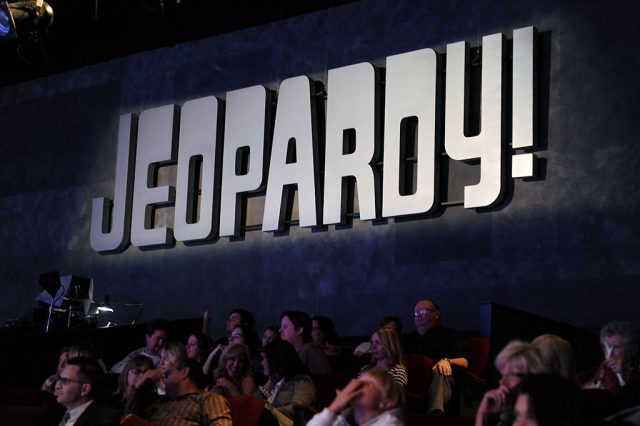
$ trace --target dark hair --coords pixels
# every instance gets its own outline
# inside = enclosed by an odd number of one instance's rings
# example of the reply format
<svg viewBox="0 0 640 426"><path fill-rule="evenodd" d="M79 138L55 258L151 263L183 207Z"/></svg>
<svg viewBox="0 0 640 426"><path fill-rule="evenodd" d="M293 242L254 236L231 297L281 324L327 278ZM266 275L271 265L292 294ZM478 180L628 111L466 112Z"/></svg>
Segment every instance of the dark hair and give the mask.
<svg viewBox="0 0 640 426"><path fill-rule="evenodd" d="M203 389L207 383L207 379L203 371L202 364L195 360L190 358L186 358L181 362L176 364L176 368L180 370L187 368L189 369L188 376L189 380L196 384L199 389Z"/></svg>
<svg viewBox="0 0 640 426"><path fill-rule="evenodd" d="M87 341L82 341L74 343L67 348L67 354L69 358L81 357L85 357L93 359L97 359L95 348L93 344Z"/></svg>
<svg viewBox="0 0 640 426"><path fill-rule="evenodd" d="M396 331L400 336L401 332L402 334L403 322L400 316L393 314L387 314L382 317L379 326L382 327L391 322L395 324L396 326Z"/></svg>
<svg viewBox="0 0 640 426"><path fill-rule="evenodd" d="M325 342L334 345L339 345L339 340L334 324L331 319L325 316L321 315L316 316L312 317L312 321L316 321L319 327L325 335Z"/></svg>
<svg viewBox="0 0 640 426"><path fill-rule="evenodd" d="M241 328L242 332L244 343L247 347L249 351L250 356L258 355L261 347L260 340L257 333L253 328L243 324L241 324L233 328Z"/></svg>
<svg viewBox="0 0 640 426"><path fill-rule="evenodd" d="M67 366L73 365L78 367L78 376L80 381L91 385L90 395L94 398L101 394L104 389L105 381L105 375L102 369L96 360L88 357L81 356L68 359L66 363Z"/></svg>
<svg viewBox="0 0 640 426"><path fill-rule="evenodd" d="M204 362L213 349L213 341L209 335L200 331L196 331L192 333L191 332L190 336L194 336L197 342L197 346L199 350L201 359L197 360L200 362Z"/></svg>
<svg viewBox="0 0 640 426"><path fill-rule="evenodd" d="M293 345L287 341L282 340L272 342L266 345L264 349L264 354L269 370L270 379L275 383L283 378L290 379L297 375L307 373L306 369Z"/></svg>
<svg viewBox="0 0 640 426"><path fill-rule="evenodd" d="M535 420L539 426L576 426L584 424L580 419L580 408L579 404L580 398L579 390L575 383L570 382L557 375L526 375L514 390L513 396L510 400L511 414L519 395L528 395L528 416Z"/></svg>
<svg viewBox="0 0 640 426"><path fill-rule="evenodd" d="M165 331L166 334L169 322L167 320L163 319L155 319L150 322L147 326L147 336L152 336L156 330L160 330Z"/></svg>
<svg viewBox="0 0 640 426"><path fill-rule="evenodd" d="M255 319L252 313L249 311L245 309L241 308L236 308L229 312L229 316L234 313L236 313L240 315L241 319L240 323L245 325L251 328L254 328L255 324Z"/></svg>
<svg viewBox="0 0 640 426"><path fill-rule="evenodd" d="M310 316L304 312L298 311L285 311L279 316L281 321L285 316L291 321L294 326L296 330L302 327L303 331L303 341L306 343L312 341L311 330L312 326L312 322Z"/></svg>

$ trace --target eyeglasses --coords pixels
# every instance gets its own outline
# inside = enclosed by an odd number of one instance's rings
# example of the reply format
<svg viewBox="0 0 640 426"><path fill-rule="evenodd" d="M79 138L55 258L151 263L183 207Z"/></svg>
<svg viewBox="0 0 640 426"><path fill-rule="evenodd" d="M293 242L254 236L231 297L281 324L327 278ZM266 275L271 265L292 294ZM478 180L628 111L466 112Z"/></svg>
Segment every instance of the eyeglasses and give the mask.
<svg viewBox="0 0 640 426"><path fill-rule="evenodd" d="M57 381L63 385L66 386L70 384L71 383L76 383L85 384L87 383L79 380L76 380L63 377L59 377Z"/></svg>
<svg viewBox="0 0 640 426"><path fill-rule="evenodd" d="M429 312L436 312L436 309L422 308L414 311L414 315L415 317L419 316L423 316L427 314Z"/></svg>

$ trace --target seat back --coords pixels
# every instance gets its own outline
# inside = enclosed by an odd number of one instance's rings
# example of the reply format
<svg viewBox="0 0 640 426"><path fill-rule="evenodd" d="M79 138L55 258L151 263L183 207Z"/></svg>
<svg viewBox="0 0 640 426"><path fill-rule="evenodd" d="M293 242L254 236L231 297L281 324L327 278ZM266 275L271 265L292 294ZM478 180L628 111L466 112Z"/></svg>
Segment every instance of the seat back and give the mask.
<svg viewBox="0 0 640 426"><path fill-rule="evenodd" d="M348 384L351 379L351 377L341 373L329 373L325 374L321 374L311 375L316 389L316 400L314 406L320 411L324 408L329 406L336 396L336 390L344 388Z"/></svg>
<svg viewBox="0 0 640 426"><path fill-rule="evenodd" d="M478 377L484 378L489 362L490 340L487 338L479 336L472 336L467 338L467 344L471 358L468 370L473 374Z"/></svg>
<svg viewBox="0 0 640 426"><path fill-rule="evenodd" d="M408 382L405 390L408 396L413 398L417 398L421 400L425 399L432 375L432 368L434 364L433 360L429 357L423 354L411 353L404 356L407 369Z"/></svg>
<svg viewBox="0 0 640 426"><path fill-rule="evenodd" d="M265 409L265 402L257 398L249 396L238 396L229 399L231 408L231 413L233 424L248 426L257 426L259 423Z"/></svg>

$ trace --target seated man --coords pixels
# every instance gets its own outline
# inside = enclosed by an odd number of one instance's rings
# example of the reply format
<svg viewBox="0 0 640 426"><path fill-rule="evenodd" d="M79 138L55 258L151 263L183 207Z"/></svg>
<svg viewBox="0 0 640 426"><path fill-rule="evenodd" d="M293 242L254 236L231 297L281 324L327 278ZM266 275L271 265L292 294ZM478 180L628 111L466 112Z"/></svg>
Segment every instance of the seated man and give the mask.
<svg viewBox="0 0 640 426"><path fill-rule="evenodd" d="M130 412L149 419L154 425L161 426L177 425L232 426L230 403L226 398L219 394L202 390L205 380L201 365L196 361L187 357L186 352L183 347L180 351L173 351L177 356L174 361L165 360L160 368L164 380L165 396L160 396L156 393L155 378L155 372L149 371L136 380L135 387L127 403Z"/></svg>
<svg viewBox="0 0 640 426"><path fill-rule="evenodd" d="M147 332L145 338L145 347L137 349L133 351L112 367L109 373L120 374L130 359L134 358L138 355L142 355L146 356L152 360L156 369L160 362L160 351L162 348L167 337L167 320L158 319L150 322L147 328Z"/></svg>
<svg viewBox="0 0 640 426"><path fill-rule="evenodd" d="M402 418L402 407L404 403L404 393L402 387L388 374L380 370L372 369L363 374L360 378L351 380L341 391L337 391L337 395L333 402L321 412L317 414L308 422L306 426L338 426L351 424L373 426L377 425L392 426L400 426L404 424Z"/></svg>
<svg viewBox="0 0 640 426"><path fill-rule="evenodd" d="M331 373L331 368L328 359L322 349L313 344L311 332L312 326L312 321L307 313L296 311L287 311L280 315L281 323L280 333L282 339L292 344L296 350L303 364L307 367L309 374L322 374Z"/></svg>
<svg viewBox="0 0 640 426"><path fill-rule="evenodd" d="M96 399L102 389L104 374L100 366L95 360L85 357L77 357L68 359L55 386L56 401L67 409L59 425L90 426L97 426L120 425L119 413Z"/></svg>
<svg viewBox="0 0 640 426"><path fill-rule="evenodd" d="M451 398L454 381L454 367L468 368L468 357L461 345L456 332L452 329L445 327L441 324L441 314L438 305L431 299L419 300L414 309L414 319L417 329L405 336L405 353L421 353L431 358L434 362L432 381L428 391L427 412L432 413L444 413L445 406Z"/></svg>

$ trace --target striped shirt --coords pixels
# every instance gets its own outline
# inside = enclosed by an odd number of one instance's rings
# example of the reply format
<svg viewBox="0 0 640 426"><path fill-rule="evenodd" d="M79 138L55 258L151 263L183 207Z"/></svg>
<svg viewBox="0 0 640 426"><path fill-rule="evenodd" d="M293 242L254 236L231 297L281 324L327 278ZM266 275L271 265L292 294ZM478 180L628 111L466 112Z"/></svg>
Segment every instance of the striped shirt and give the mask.
<svg viewBox="0 0 640 426"><path fill-rule="evenodd" d="M214 392L202 391L185 395L172 400L165 400L159 403L151 419L154 426L189 426L194 425L209 426L232 426L230 405L229 401L224 397Z"/></svg>
<svg viewBox="0 0 640 426"><path fill-rule="evenodd" d="M407 371L405 366L401 364L395 364L385 371L393 377L394 381L404 387L407 385L408 381ZM368 365L362 367L359 372L357 377L359 377L366 372L375 367Z"/></svg>

